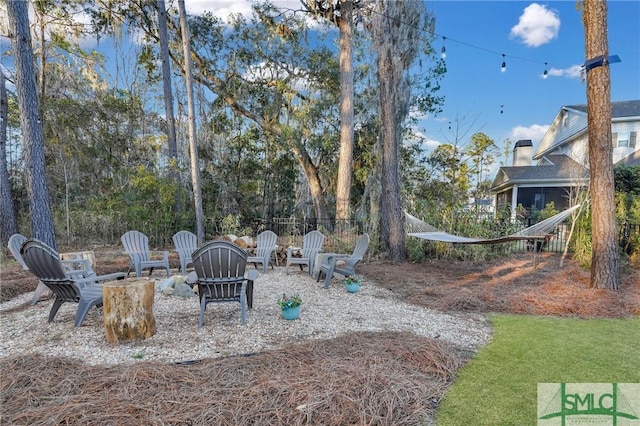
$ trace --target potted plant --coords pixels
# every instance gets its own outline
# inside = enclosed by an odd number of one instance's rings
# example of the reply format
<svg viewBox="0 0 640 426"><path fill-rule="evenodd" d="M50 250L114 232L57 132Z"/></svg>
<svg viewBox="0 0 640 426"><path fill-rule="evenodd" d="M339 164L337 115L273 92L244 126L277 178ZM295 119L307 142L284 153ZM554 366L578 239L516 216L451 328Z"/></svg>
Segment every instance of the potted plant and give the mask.
<svg viewBox="0 0 640 426"><path fill-rule="evenodd" d="M288 296L284 292L276 303L281 308L282 318L289 320L294 320L298 318L300 314L301 305L302 301L298 293Z"/></svg>
<svg viewBox="0 0 640 426"><path fill-rule="evenodd" d="M355 275L351 275L347 277L346 278L344 283L346 291L350 293L354 293L358 291L360 287L361 283L361 279L359 276Z"/></svg>

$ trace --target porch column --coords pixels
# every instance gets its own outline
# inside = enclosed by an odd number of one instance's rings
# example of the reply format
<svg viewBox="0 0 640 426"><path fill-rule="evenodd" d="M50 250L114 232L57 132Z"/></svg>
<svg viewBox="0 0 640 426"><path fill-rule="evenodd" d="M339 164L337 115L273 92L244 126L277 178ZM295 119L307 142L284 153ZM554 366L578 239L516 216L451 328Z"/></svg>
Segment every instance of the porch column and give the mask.
<svg viewBox="0 0 640 426"><path fill-rule="evenodd" d="M517 216L516 213L518 194L518 188L520 188L516 185L514 185L512 190L511 211L511 222L515 222Z"/></svg>

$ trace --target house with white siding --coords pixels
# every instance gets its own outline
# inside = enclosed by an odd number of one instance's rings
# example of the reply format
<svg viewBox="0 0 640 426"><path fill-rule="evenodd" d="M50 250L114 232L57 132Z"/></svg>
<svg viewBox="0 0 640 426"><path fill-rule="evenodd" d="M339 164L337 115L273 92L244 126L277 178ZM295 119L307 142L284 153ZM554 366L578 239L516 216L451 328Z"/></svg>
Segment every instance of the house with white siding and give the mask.
<svg viewBox="0 0 640 426"><path fill-rule="evenodd" d="M500 168L492 184L491 190L494 195L494 201L497 209L510 208L514 219L516 212L516 207L520 205L530 212L534 209L541 210L552 200L557 210L568 208L571 191L586 186L589 180L589 175L587 109L586 105L562 106L535 151L530 140L521 140L516 142L513 154L513 165ZM637 138L640 131L640 99L630 101L612 102L612 123L613 161L615 165L640 165L640 143Z"/></svg>

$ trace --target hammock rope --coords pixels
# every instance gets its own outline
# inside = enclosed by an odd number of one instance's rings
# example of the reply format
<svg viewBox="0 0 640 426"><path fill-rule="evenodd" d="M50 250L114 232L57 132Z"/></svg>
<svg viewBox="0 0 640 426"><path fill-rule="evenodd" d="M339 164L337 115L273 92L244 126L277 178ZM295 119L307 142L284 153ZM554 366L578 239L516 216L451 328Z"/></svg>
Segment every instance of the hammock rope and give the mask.
<svg viewBox="0 0 640 426"><path fill-rule="evenodd" d="M511 241L524 240L547 239L554 228L559 224L563 222L575 211L581 206L576 205L544 220L522 230L510 235L501 237L484 239L476 238L469 238L443 232L412 215L406 212L405 213L406 224L409 231L408 235L418 238L435 241L468 244L493 244Z"/></svg>

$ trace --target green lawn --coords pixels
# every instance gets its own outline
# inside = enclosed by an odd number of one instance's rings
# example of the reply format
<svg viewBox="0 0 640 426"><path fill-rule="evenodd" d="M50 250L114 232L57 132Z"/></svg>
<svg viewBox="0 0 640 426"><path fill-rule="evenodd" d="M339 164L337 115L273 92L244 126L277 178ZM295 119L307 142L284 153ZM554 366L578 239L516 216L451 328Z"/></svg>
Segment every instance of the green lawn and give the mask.
<svg viewBox="0 0 640 426"><path fill-rule="evenodd" d="M495 335L490 344L479 352L475 358L460 372L455 382L446 395L438 413L437 425L441 426L452 425L535 425L537 413L537 383L640 383L640 317L625 319L591 319L587 320L533 316L491 315Z"/></svg>

